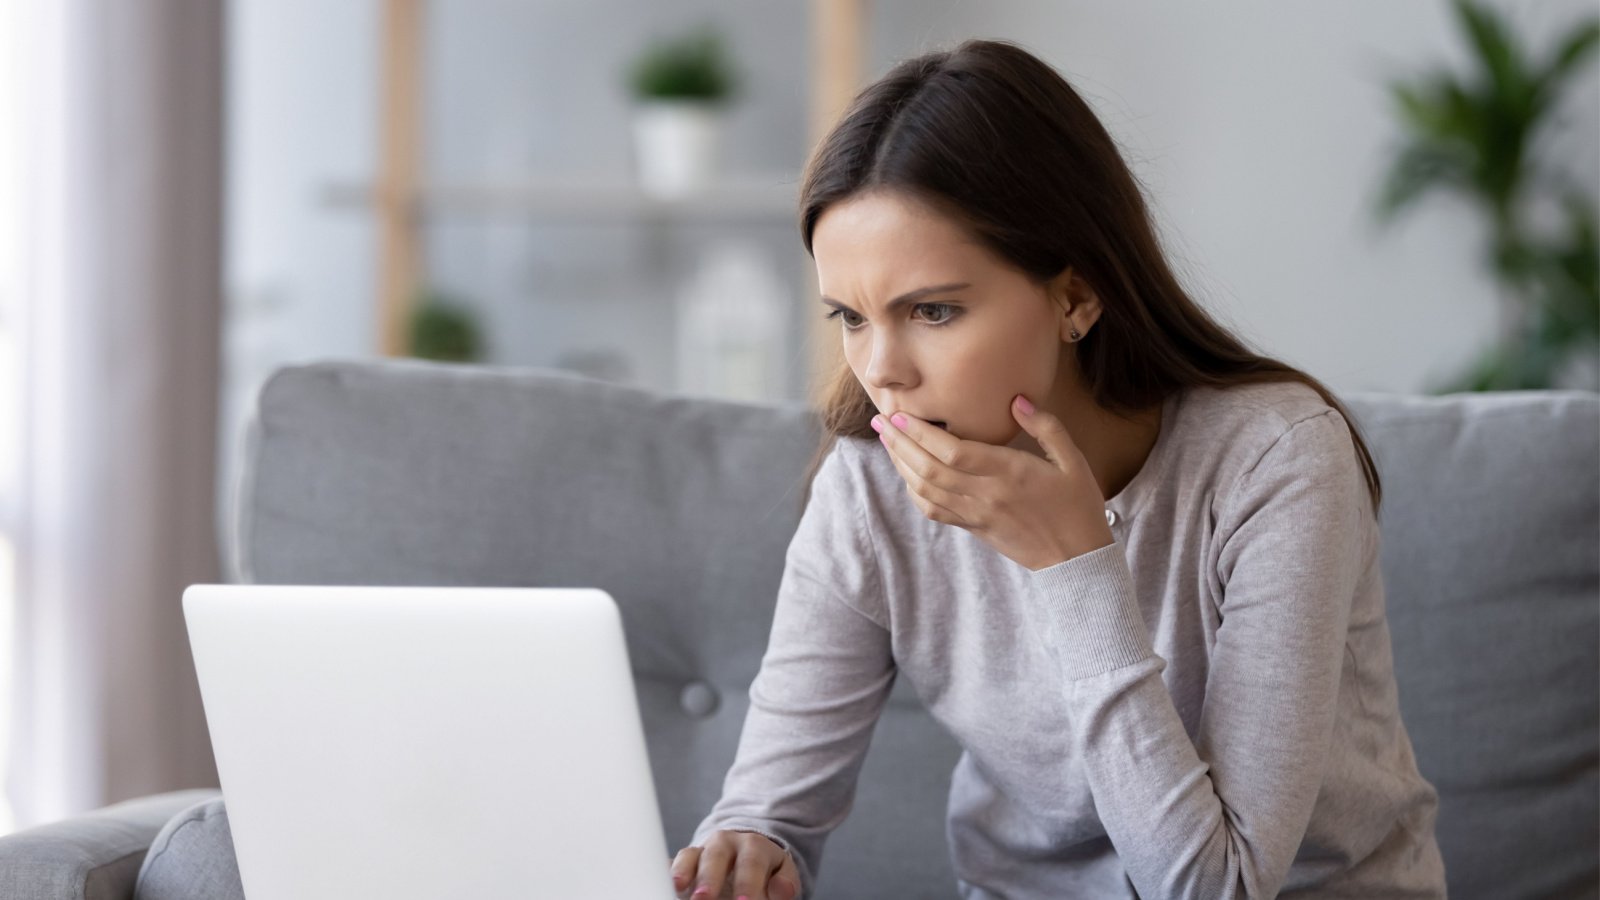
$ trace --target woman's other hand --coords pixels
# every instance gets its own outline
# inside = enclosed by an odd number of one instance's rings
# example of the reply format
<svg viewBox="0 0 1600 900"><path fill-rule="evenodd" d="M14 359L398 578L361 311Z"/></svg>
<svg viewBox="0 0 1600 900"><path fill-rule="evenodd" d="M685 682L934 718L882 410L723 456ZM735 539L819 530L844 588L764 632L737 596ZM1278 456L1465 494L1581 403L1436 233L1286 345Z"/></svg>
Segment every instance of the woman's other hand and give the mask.
<svg viewBox="0 0 1600 900"><path fill-rule="evenodd" d="M680 850L672 862L670 871L677 896L689 900L720 900L724 898L752 900L794 900L799 896L800 878L792 858L783 848L762 834L747 831L721 830L712 834L703 846L692 846Z"/></svg>

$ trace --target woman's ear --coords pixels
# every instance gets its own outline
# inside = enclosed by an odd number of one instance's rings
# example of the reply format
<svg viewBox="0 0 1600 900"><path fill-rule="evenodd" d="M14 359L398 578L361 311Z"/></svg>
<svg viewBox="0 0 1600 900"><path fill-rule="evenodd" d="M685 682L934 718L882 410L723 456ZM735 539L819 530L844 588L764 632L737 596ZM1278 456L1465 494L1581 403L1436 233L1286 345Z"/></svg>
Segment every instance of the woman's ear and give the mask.
<svg viewBox="0 0 1600 900"><path fill-rule="evenodd" d="M1059 332L1063 342L1075 342L1088 334L1089 330L1097 321L1101 312L1101 303L1093 288L1069 266L1051 281L1047 288L1052 300L1060 310ZM1078 333L1078 339L1070 336L1075 329Z"/></svg>

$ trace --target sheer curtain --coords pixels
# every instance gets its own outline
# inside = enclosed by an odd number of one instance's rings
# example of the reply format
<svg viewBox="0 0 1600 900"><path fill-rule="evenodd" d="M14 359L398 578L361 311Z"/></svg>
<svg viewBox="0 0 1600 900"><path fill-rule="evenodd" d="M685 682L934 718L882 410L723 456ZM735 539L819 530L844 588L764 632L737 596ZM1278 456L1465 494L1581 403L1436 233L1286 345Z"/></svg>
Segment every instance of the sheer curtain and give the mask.
<svg viewBox="0 0 1600 900"><path fill-rule="evenodd" d="M0 647L6 797L18 829L143 794L217 783L181 612L181 590L190 583L220 580L214 499L222 287L224 0L9 0L1 65L7 68L12 126L0 132L12 150L0 153L9 195L0 253L4 343L0 343L0 445L0 529L14 556L14 578L0 589L10 644Z"/></svg>

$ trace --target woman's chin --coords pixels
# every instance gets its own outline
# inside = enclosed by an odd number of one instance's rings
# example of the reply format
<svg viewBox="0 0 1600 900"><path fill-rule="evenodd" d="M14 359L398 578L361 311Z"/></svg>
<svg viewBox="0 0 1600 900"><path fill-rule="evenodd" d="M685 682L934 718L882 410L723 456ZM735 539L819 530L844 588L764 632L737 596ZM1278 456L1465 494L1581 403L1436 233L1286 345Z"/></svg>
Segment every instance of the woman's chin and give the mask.
<svg viewBox="0 0 1600 900"><path fill-rule="evenodd" d="M1000 445L1011 449L1032 450L1038 446L1036 442L1028 432L1019 426L1010 429L1010 436Z"/></svg>
<svg viewBox="0 0 1600 900"><path fill-rule="evenodd" d="M1014 433L1009 433L1005 431L976 434L967 429L952 426L949 432L964 440L968 440L1000 447L1008 446L1014 439Z"/></svg>

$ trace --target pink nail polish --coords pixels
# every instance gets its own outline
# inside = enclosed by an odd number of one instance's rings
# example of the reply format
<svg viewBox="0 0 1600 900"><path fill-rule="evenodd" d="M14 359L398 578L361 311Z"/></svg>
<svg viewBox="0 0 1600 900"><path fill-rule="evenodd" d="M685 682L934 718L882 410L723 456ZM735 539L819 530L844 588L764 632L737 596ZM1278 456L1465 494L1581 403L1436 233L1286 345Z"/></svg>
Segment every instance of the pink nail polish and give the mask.
<svg viewBox="0 0 1600 900"><path fill-rule="evenodd" d="M870 422L872 428L880 434L883 432L883 426L875 416Z"/></svg>
<svg viewBox="0 0 1600 900"><path fill-rule="evenodd" d="M896 427L903 429L907 426L907 421L903 415L897 413L889 418Z"/></svg>

